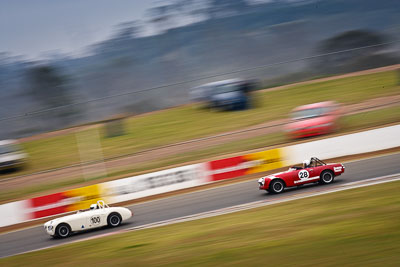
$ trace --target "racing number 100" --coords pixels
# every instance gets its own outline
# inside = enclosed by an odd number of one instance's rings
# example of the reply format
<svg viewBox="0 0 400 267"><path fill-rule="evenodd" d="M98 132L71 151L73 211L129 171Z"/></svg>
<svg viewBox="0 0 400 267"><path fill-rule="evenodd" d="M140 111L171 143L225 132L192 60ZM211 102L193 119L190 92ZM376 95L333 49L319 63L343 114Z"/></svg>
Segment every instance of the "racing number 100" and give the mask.
<svg viewBox="0 0 400 267"><path fill-rule="evenodd" d="M91 217L91 223L94 224L99 224L100 222L100 217L98 216L95 216Z"/></svg>

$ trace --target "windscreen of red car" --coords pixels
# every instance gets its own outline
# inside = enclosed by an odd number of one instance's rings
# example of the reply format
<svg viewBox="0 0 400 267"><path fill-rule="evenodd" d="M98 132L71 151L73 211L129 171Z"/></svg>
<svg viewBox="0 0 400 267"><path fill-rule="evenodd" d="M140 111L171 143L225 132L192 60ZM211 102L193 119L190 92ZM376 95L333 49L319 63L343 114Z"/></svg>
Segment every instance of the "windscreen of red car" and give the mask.
<svg viewBox="0 0 400 267"><path fill-rule="evenodd" d="M319 108L315 108L300 110L293 112L292 117L295 120L301 120L318 117L323 116L329 112L330 112L331 109L328 107L321 107Z"/></svg>

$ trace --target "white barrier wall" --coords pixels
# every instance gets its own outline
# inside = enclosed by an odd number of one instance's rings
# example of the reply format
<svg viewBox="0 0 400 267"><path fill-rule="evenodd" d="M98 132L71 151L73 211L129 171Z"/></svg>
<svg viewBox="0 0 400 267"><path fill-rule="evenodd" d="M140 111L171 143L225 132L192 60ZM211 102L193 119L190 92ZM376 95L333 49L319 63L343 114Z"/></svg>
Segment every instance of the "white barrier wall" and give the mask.
<svg viewBox="0 0 400 267"><path fill-rule="evenodd" d="M285 148L285 153L288 158L288 165L300 163L305 159L315 156L321 159L326 159L370 152L387 149L400 146L400 125L397 125L351 134L330 138L304 143L289 146Z"/></svg>
<svg viewBox="0 0 400 267"><path fill-rule="evenodd" d="M101 184L107 191L106 199L111 203L116 203L139 198L163 193L200 185L206 182L204 175L205 173L203 164L194 164L192 165L184 166L141 175L107 182Z"/></svg>
<svg viewBox="0 0 400 267"><path fill-rule="evenodd" d="M0 222L0 227L2 227L15 224L20 223L29 219L27 215L26 199L21 201L13 202L0 205L0 215L1 213Z"/></svg>

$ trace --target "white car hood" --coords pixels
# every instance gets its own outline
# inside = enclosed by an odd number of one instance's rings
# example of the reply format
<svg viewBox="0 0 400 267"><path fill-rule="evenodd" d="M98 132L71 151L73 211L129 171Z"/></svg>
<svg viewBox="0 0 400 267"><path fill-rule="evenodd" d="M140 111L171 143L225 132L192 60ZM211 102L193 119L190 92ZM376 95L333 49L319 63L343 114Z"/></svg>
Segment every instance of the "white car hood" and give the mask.
<svg viewBox="0 0 400 267"><path fill-rule="evenodd" d="M80 212L82 213L77 213L68 215L54 219L45 223L46 225L48 224L52 224L52 225L56 224L61 221L67 221L83 217L85 215L87 215L91 213L89 212Z"/></svg>

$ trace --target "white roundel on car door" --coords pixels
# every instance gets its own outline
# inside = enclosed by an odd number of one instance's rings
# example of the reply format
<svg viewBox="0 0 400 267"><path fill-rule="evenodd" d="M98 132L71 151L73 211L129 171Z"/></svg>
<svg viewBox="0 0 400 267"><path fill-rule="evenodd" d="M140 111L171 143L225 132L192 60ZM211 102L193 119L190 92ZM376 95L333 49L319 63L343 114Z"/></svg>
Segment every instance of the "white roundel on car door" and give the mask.
<svg viewBox="0 0 400 267"><path fill-rule="evenodd" d="M301 170L300 172L299 170L298 177L301 179L308 179L309 177L309 172L306 170Z"/></svg>

